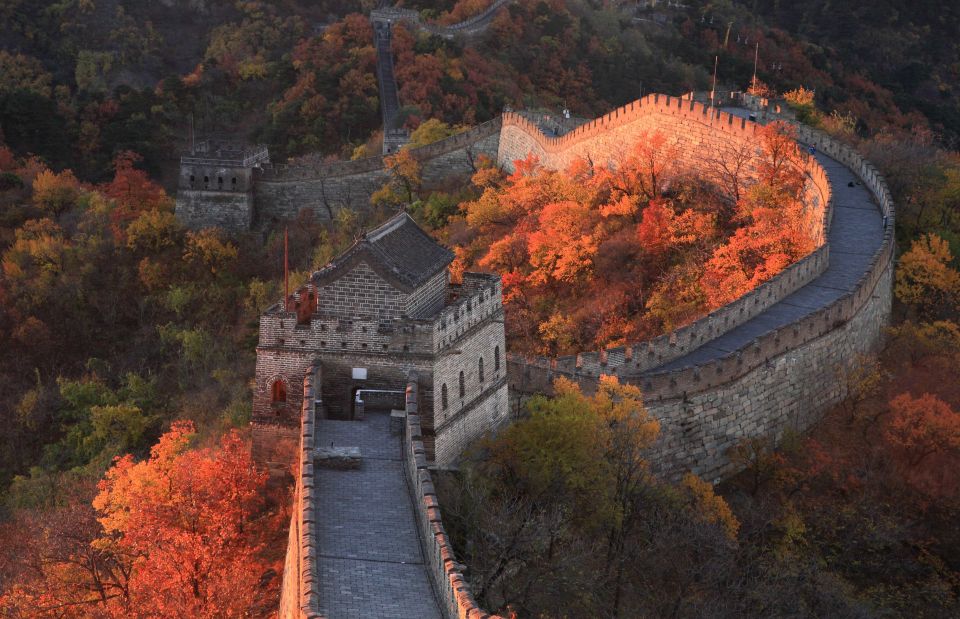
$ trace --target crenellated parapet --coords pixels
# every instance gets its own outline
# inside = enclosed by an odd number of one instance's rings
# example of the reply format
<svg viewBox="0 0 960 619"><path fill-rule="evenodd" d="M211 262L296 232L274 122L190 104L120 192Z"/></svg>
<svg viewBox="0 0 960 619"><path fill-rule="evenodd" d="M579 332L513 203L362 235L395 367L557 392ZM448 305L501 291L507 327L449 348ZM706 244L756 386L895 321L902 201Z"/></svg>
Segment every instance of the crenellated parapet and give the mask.
<svg viewBox="0 0 960 619"><path fill-rule="evenodd" d="M317 408L323 405L315 399L320 382L318 365L310 365L302 377L300 386L302 399L299 442L294 470L294 484L291 517L281 590L281 597L278 616L284 619L325 619L319 611L319 575L317 565L319 550L316 525L319 517L315 488L314 457L316 445L316 424Z"/></svg>
<svg viewBox="0 0 960 619"><path fill-rule="evenodd" d="M744 436L766 435L775 438L788 428L802 430L815 420L818 413L844 397L847 373L858 358L875 350L889 316L894 240L894 208L888 187L876 168L850 147L808 127L798 126L798 140L833 160L831 171L811 156L805 163L811 220L820 248L741 298L681 328L645 342L551 359L510 356L510 386L519 402L527 393L550 392L553 379L562 376L578 381L585 389L593 389L601 374L614 375L643 389L645 402L664 427L657 454L652 458L655 468L673 476L691 469L710 478L730 471L726 451ZM530 151L549 167L563 167L576 158L614 161L614 146L625 144L624 135L661 131L676 146L685 165L696 167L704 149L717 150L723 142L755 142L758 124L692 101L652 95L617 110L562 137L545 136L521 116L505 114L499 161L504 165ZM845 208L844 221L850 221L850 208L861 216L869 234L847 228L836 229L835 209ZM852 196L835 205L836 192ZM842 177L843 186L835 187L834 176Z"/></svg>

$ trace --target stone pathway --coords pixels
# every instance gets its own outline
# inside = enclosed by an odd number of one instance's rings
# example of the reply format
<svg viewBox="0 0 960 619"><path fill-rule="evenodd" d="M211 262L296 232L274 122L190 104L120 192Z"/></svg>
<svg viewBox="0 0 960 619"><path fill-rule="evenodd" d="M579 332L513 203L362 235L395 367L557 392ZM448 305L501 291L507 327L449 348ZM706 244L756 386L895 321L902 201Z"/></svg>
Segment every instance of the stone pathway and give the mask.
<svg viewBox="0 0 960 619"><path fill-rule="evenodd" d="M815 157L828 173L833 186L834 216L828 239L830 245L829 266L819 277L752 319L693 351L681 357L650 370L645 374L650 374L703 364L745 347L756 338L773 329L791 324L837 300L846 293L854 290L859 279L869 270L871 258L881 245L883 237L883 217L869 190L863 186L853 172L834 159L818 153Z"/></svg>
<svg viewBox="0 0 960 619"><path fill-rule="evenodd" d="M389 431L389 413L368 413L364 421L319 420L317 424L317 446L359 446L363 462L358 470L315 469L318 522L318 569L320 578L319 611L326 619L439 619L441 615L421 552L414 512L402 468L400 438Z"/></svg>

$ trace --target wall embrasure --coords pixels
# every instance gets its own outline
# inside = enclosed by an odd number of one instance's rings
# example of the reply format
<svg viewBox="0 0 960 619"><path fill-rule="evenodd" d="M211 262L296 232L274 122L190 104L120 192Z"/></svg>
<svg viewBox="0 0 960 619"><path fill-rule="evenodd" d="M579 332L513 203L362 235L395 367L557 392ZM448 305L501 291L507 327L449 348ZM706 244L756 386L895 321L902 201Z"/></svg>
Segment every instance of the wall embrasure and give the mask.
<svg viewBox="0 0 960 619"><path fill-rule="evenodd" d="M553 378L566 375L591 390L601 374L612 374L642 387L649 411L662 422L661 435L652 458L654 468L673 478L689 469L711 480L733 471L726 452L741 439L758 435L778 437L788 429L803 430L846 394L846 373L861 356L875 352L889 318L892 299L893 237L894 209L888 188L876 169L850 148L822 133L802 126L798 130L799 141L814 146L851 169L873 195L884 217L883 240L853 291L792 324L765 333L748 346L702 364L659 373L654 368L687 353L755 315L818 276L830 262L827 244L746 296L673 333L634 345L555 359L511 357L508 370L516 408L528 394L550 392ZM713 150L726 141L751 140L757 125L694 102L653 95L615 111L560 138L547 138L521 117L505 116L499 160L502 164L531 152L549 167L564 167L577 158L613 161L628 139L654 130L669 134L686 165L697 166L699 149ZM817 166L808 169L810 198L824 206L818 215L824 240L831 224L830 185L826 172Z"/></svg>

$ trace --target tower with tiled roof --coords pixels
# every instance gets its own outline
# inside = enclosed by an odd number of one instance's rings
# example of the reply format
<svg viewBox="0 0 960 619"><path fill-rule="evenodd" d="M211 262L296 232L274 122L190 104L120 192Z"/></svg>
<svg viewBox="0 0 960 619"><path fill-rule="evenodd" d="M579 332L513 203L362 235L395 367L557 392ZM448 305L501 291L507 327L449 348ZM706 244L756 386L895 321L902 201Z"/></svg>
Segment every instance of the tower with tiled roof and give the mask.
<svg viewBox="0 0 960 619"><path fill-rule="evenodd" d="M417 371L421 388L421 415L427 454L439 467L451 464L468 443L507 418L506 358L500 278L492 274L466 273L461 283L451 285L448 272L454 254L433 240L404 212L358 239L353 246L321 269L286 302L269 307L261 318L253 412L255 458L277 470L291 460L298 433L302 394L297 393L296 381L313 362L320 364L320 403L325 417L348 420L377 411L403 408L403 393L410 371Z"/></svg>

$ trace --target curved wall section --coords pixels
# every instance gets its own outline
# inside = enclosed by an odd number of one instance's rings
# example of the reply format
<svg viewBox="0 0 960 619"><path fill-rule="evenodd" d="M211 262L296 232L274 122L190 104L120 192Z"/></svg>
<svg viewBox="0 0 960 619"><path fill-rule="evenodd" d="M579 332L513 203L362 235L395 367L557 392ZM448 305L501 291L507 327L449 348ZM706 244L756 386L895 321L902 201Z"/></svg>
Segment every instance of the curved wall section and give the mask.
<svg viewBox="0 0 960 619"><path fill-rule="evenodd" d="M879 345L892 303L893 233L894 209L888 188L877 170L850 147L840 144L823 133L800 126L797 137L846 167L869 191L883 228L875 247L856 247L863 255L850 288L827 297L816 310L801 312L797 319L764 331L732 350L697 356L689 354L750 319L762 326L766 311L805 285L829 287L831 274L825 272L832 259L839 264L840 254L832 258L829 243L746 296L673 333L636 345L554 359L510 357L508 369L514 408L529 394L550 391L553 379L561 375L578 381L586 390L593 389L600 374L612 374L642 387L649 411L661 421L661 436L651 458L654 468L673 478L689 469L711 480L733 471L726 452L743 438L757 436L779 437L788 429L803 430L845 395L846 373L865 355L873 353ZM689 101L652 96L623 108L558 139L544 137L521 118L505 117L499 159L504 164L532 152L550 167L563 167L579 156L616 162L617 148L647 131L660 130L678 145L684 164L697 167L697 150L750 139L757 127L752 123ZM832 182L823 166L808 167L812 200L830 205L818 215L823 240L844 238L833 227ZM869 200L858 208L871 209Z"/></svg>
<svg viewBox="0 0 960 619"><path fill-rule="evenodd" d="M561 170L580 158L615 166L634 143L659 133L667 139L666 147L679 163L678 172L709 178L716 173L718 158L748 153L753 159L745 166L744 181L752 178L760 152L757 146L757 124L695 102L658 95L649 95L582 126L559 138L548 137L521 115L505 113L498 157L499 163L507 169L513 169L513 162L532 154L546 167ZM606 350L550 359L542 358L526 361L532 364L557 370L588 375L613 374L623 378L632 378L691 352L755 317L820 276L829 265L829 247L825 242L832 215L832 188L828 174L815 159L807 157L804 162L809 225L818 247L813 252L745 295L693 322L656 338Z"/></svg>

